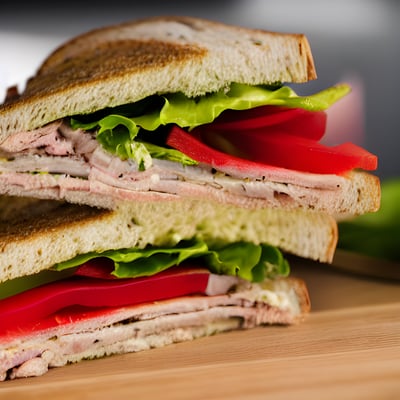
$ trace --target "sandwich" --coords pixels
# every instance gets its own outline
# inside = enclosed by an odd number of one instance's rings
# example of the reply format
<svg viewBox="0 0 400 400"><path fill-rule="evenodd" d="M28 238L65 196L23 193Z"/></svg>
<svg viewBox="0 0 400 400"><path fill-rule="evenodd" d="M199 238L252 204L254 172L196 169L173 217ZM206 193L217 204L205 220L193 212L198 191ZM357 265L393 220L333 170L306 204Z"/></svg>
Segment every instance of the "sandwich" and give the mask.
<svg viewBox="0 0 400 400"><path fill-rule="evenodd" d="M306 283L291 275L286 253L322 262L331 262L337 245L337 220L378 210L380 199L379 179L370 172L377 168L377 156L349 142L330 147L322 144L329 107L349 92L349 86L342 83L308 96L298 96L289 84L307 82L317 77L308 39L302 34L273 33L189 17L158 17L100 28L74 38L53 51L28 81L22 93L11 87L0 110L0 193L2 197L0 236L0 379L43 375L48 369L81 360L143 350L227 331L271 324L290 325L302 321L311 309Z"/></svg>

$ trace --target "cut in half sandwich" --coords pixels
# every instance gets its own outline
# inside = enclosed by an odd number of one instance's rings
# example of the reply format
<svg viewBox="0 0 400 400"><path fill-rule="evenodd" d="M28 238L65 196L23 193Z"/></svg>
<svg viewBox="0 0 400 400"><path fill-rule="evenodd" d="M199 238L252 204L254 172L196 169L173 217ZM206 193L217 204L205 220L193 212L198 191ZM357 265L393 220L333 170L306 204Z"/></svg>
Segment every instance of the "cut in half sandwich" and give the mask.
<svg viewBox="0 0 400 400"><path fill-rule="evenodd" d="M376 211L380 204L379 180L368 172L377 168L377 157L350 142L330 148L322 144L328 108L351 90L343 84L303 98L285 84L305 82L316 77L310 47L304 35L266 32L187 17L160 17L102 28L74 38L53 52L43 63L21 94L11 91L0 111L0 193L5 196L0 238L0 372L2 379L44 374L49 367L112 354L138 351L228 330L271 324L292 324L302 320L310 308L306 284L290 275L285 253L330 263L337 241L336 219Z"/></svg>

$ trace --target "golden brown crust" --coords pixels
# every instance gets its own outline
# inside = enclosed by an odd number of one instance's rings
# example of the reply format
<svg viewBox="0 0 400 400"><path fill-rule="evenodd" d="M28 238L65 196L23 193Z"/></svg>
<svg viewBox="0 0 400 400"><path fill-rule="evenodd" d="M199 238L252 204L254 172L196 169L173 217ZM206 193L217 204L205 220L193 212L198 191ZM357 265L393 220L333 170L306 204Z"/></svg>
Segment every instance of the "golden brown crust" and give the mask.
<svg viewBox="0 0 400 400"><path fill-rule="evenodd" d="M106 44L104 39L110 40L116 30L121 32L125 29L129 29L133 24L137 26L141 24L156 23L159 21L165 21L169 20L183 23L189 19L181 17L171 18L173 17L154 17L135 21L130 21L123 23L97 28L82 34L67 41L51 53L43 62L35 75L42 75L47 73L55 68L59 65L64 63L72 58L76 57L94 49L112 44L112 48L117 46L124 40L116 38ZM164 53L164 49L162 47L154 50L157 52L160 50ZM131 38L131 41L134 45L135 39ZM168 52L172 47L166 47ZM163 45L163 42L159 41L159 44ZM142 42L135 40L139 44ZM154 49L149 48L149 52ZM144 46L147 44L144 41Z"/></svg>
<svg viewBox="0 0 400 400"><path fill-rule="evenodd" d="M311 302L308 289L305 282L301 278L289 277L290 282L292 284L299 302L300 309L300 313L295 322L297 323L302 321L307 315L311 310Z"/></svg>
<svg viewBox="0 0 400 400"><path fill-rule="evenodd" d="M27 245L26 241L35 240L37 236L47 235L48 233L55 234L66 230L66 227L75 229L102 219L110 215L113 211L94 208L87 206L80 206L63 203L55 203L54 207L47 209L43 207L43 212L37 213L33 210L30 214L28 210L22 210L22 214L15 214L12 220L7 219L0 222L0 252L11 243L22 241ZM32 206L38 205L33 201ZM28 209L31 205L27 205Z"/></svg>
<svg viewBox="0 0 400 400"><path fill-rule="evenodd" d="M203 57L207 50L194 46L172 44L154 40L122 40L113 42L100 43L89 52L85 52L56 65L45 74L41 73L29 81L26 90L20 98L23 99L32 97L37 98L81 86L91 86L96 82L100 83L111 78L123 78L127 75L139 73L144 73L149 70L155 70L163 68L167 65L173 65Z"/></svg>
<svg viewBox="0 0 400 400"><path fill-rule="evenodd" d="M304 55L307 59L307 80L312 80L317 78L316 71L309 42L303 34L291 33L275 32L223 24L218 22L204 19L181 16L165 16L163 17L155 17L140 19L134 22L135 26L146 25L150 23L155 24L168 21L182 24L188 26L194 31L201 31L207 29L221 29L223 26L234 29L238 34L243 33L251 34L256 33L260 35L268 34L272 37L285 36L292 38L296 38L298 42L300 56ZM82 34L66 42L50 54L37 71L37 75L43 74L69 59L77 56L81 53L88 50L92 42L99 46L104 38L109 39L109 35L112 35L114 31L118 30L123 31L130 28L133 22L129 21L127 22L105 27L98 28Z"/></svg>
<svg viewBox="0 0 400 400"><path fill-rule="evenodd" d="M348 189L348 193L343 199L342 212L334 215L337 221L355 217L355 216L364 214L367 212L377 212L380 206L381 196L380 180L377 176L362 170L351 170L346 176L351 184ZM353 208L349 207L350 202L353 203Z"/></svg>

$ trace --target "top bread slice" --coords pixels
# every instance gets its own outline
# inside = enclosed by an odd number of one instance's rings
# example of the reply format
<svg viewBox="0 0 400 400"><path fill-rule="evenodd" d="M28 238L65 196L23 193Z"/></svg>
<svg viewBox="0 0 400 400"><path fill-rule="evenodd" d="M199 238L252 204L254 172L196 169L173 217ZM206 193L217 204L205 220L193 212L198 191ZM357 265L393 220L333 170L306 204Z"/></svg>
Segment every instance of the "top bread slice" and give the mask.
<svg viewBox="0 0 400 400"><path fill-rule="evenodd" d="M309 44L304 35L277 33L238 27L191 17L157 17L98 29L74 38L56 50L45 60L35 76L28 81L23 94L0 107L0 142L12 133L35 129L52 121L68 116L90 113L100 109L138 101L150 95L177 92L182 92L190 97L200 96L226 87L233 82L255 85L282 82L306 82L317 77Z"/></svg>

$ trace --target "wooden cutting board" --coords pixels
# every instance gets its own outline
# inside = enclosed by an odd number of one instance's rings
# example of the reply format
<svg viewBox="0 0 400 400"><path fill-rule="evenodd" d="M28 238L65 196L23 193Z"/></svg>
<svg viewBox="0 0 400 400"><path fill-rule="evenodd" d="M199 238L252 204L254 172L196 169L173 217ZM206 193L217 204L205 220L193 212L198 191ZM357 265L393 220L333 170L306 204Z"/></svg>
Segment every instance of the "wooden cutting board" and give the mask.
<svg viewBox="0 0 400 400"><path fill-rule="evenodd" d="M264 399L270 396L274 399L400 399L400 283L396 281L373 279L346 273L328 266L299 260L292 262L292 274L304 278L309 287L313 310L305 322L297 326L287 327L267 327L244 331L227 333L149 351L84 362L52 370L42 377L0 383L0 399L111 399L115 398L144 399Z"/></svg>

